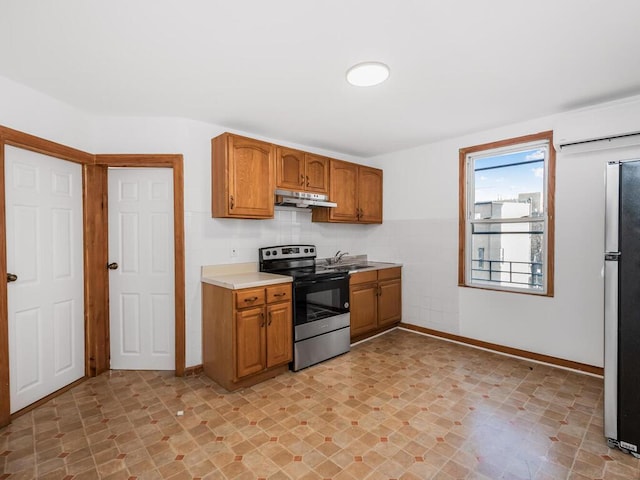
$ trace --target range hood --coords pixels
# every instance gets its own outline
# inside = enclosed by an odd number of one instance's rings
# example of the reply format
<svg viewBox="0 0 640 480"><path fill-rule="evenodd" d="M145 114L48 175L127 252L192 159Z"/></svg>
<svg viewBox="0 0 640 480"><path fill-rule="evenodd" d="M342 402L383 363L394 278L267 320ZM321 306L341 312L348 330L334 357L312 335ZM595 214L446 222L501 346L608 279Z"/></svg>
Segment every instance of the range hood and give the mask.
<svg viewBox="0 0 640 480"><path fill-rule="evenodd" d="M313 193L282 190L275 190L275 205L301 208L318 207L336 207L337 203L328 201L328 195Z"/></svg>

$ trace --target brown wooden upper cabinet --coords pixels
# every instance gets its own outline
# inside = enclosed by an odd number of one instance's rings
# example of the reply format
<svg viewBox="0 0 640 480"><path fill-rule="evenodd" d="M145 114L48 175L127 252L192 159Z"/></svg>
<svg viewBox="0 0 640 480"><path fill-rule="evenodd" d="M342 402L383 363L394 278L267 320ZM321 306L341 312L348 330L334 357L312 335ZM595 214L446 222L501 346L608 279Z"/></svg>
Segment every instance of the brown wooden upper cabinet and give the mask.
<svg viewBox="0 0 640 480"><path fill-rule="evenodd" d="M327 194L329 190L329 160L328 158L284 147L277 147L276 154L276 184L278 189L297 191L305 191L309 192Z"/></svg>
<svg viewBox="0 0 640 480"><path fill-rule="evenodd" d="M274 202L275 180L274 170L275 146L269 143L228 133L225 133L212 139L212 216L224 218L246 218L255 219L274 218Z"/></svg>
<svg viewBox="0 0 640 480"><path fill-rule="evenodd" d="M382 223L382 214L383 196L382 187L383 183L382 170L333 159L330 162L330 200L337 203L337 208L314 208L311 220L319 222L366 223Z"/></svg>
<svg viewBox="0 0 640 480"><path fill-rule="evenodd" d="M383 206L382 196L383 184L383 174L382 170L374 168L362 166L358 166L358 221L361 223L382 223L382 218L383 214L382 210Z"/></svg>

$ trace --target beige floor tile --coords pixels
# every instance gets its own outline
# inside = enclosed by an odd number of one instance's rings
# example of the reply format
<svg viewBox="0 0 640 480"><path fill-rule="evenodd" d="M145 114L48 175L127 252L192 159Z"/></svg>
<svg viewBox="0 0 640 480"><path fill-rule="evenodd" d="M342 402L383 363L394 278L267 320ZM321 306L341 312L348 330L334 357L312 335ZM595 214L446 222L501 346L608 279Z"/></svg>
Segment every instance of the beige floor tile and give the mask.
<svg viewBox="0 0 640 480"><path fill-rule="evenodd" d="M135 371L113 371L89 380L19 418L0 432L0 478L123 479L320 480L459 479L640 479L640 460L607 447L602 431L602 379L485 352L404 331L397 330L354 347L350 353L299 372L290 372L255 386L230 394L203 375L176 379L171 372Z"/></svg>

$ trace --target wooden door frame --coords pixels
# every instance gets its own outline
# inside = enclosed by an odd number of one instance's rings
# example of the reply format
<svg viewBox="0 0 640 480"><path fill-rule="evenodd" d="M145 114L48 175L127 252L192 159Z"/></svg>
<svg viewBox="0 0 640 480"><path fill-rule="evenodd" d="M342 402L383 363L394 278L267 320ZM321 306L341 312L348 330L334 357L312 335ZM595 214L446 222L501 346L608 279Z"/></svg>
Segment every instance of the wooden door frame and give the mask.
<svg viewBox="0 0 640 480"><path fill-rule="evenodd" d="M185 250L184 231L184 189L183 158L181 154L154 155L140 154L97 154L93 171L89 176L88 189L94 193L89 196L95 229L92 233L92 239L95 243L95 256L92 260L96 275L95 280L101 288L93 289L100 296L95 299L100 319L92 337L92 343L95 362L92 366L97 374L109 369L110 346L109 323L108 274L106 267L108 261L108 167L129 168L173 168L174 249L175 301L175 376L182 376L185 372Z"/></svg>
<svg viewBox="0 0 640 480"><path fill-rule="evenodd" d="M6 279L7 270L6 229L5 182L4 172L5 146L12 146L83 165L84 166L94 163L94 155L2 126L0 126L0 230L6 233L0 235L0 427L9 424L12 418L10 406L10 384L8 322L8 295ZM86 291L85 287L85 334L89 330ZM85 378L88 374L86 340L85 336ZM84 243L85 258L88 245L85 238ZM86 280L88 272L85 263L84 274ZM83 205L87 201L83 191ZM84 173L83 173L83 190L85 182Z"/></svg>
<svg viewBox="0 0 640 480"><path fill-rule="evenodd" d="M175 375L182 376L185 372L185 264L184 241L184 187L183 158L181 154L163 155L95 155L0 125L0 231L6 232L5 178L4 173L5 145L12 146L82 165L83 200L84 298L85 355L85 376L78 381L100 374L109 369L108 292L108 273L106 269L108 249L107 236L108 231L107 212L107 167L164 167L173 169L174 197L175 305ZM10 405L8 310L6 233L0 235L0 427L8 425L12 418L25 412L76 384L75 382L12 415Z"/></svg>

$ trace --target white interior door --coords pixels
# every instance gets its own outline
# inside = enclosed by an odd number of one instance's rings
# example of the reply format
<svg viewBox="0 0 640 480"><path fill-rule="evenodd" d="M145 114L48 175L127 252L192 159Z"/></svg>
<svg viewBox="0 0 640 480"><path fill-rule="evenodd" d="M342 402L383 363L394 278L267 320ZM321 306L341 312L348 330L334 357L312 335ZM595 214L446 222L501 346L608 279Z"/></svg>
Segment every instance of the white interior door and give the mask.
<svg viewBox="0 0 640 480"><path fill-rule="evenodd" d="M82 211L82 169L81 165L18 148L5 146L5 182L7 258L7 271L17 276L17 280L8 284L10 389L10 400L12 413L83 377L85 372L84 347L83 227Z"/></svg>
<svg viewBox="0 0 640 480"><path fill-rule="evenodd" d="M112 269L109 274L111 369L175 370L175 322L173 194L173 170L169 168L110 168L108 177L109 245L109 261Z"/></svg>

